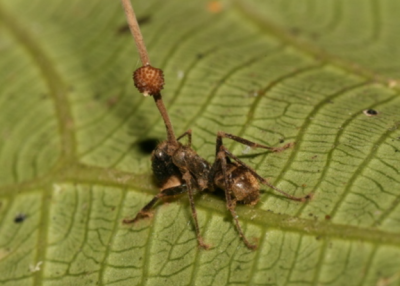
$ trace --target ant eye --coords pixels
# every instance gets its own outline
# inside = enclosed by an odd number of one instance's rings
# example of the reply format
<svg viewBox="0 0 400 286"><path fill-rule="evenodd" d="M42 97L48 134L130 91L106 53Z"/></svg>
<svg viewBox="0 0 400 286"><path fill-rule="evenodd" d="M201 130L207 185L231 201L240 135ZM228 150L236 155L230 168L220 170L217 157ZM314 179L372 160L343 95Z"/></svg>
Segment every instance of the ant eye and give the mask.
<svg viewBox="0 0 400 286"><path fill-rule="evenodd" d="M161 69L155 68L149 65L146 65L141 67L134 72L133 77L134 83L137 89L145 96L158 94L163 89L164 81L163 73Z"/></svg>
<svg viewBox="0 0 400 286"><path fill-rule="evenodd" d="M163 151L159 150L158 150L154 152L154 156L156 156L157 158L164 159L162 158L166 157L166 155Z"/></svg>

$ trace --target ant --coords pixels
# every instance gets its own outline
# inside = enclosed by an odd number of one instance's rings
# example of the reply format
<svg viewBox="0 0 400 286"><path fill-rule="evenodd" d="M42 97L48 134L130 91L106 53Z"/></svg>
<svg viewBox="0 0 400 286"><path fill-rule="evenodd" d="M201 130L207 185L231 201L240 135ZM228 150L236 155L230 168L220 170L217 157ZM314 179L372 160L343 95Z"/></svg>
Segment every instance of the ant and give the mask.
<svg viewBox="0 0 400 286"><path fill-rule="evenodd" d="M164 122L167 133L167 140L160 143L152 153L151 159L152 163L152 170L161 190L150 202L145 205L133 219L124 219L122 223L127 224L136 222L141 219L151 217L151 208L161 199L169 198L186 193L188 194L192 214L198 243L201 248L208 249L210 246L204 242L200 232L194 198L194 190L215 192L218 188L224 190L227 208L233 217L237 230L245 245L250 249L256 249L257 245L250 243L244 234L241 227L235 210L237 203L256 205L260 197L260 183L268 186L291 200L304 202L311 198L311 194L304 197L295 197L279 189L271 184L229 151L223 144L223 139L230 139L250 147L266 149L273 152L280 152L292 146L292 142L282 147L276 148L259 144L231 134L220 131L217 134L215 156L215 162L211 164L197 154L191 146L192 136L192 131L188 130L180 136L176 137L160 92L164 84L163 71L151 66L139 27L132 7L129 0L122 0L130 28L135 40L142 62L143 66L136 70L133 76L134 84L139 91L146 96L152 96ZM184 136L188 139L186 144L179 142Z"/></svg>

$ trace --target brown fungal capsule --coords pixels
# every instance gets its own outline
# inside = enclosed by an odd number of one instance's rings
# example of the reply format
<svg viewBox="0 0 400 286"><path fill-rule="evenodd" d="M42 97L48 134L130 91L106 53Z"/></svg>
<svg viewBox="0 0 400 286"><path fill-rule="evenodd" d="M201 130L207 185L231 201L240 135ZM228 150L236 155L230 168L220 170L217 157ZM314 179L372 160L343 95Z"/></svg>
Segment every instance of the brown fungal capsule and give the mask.
<svg viewBox="0 0 400 286"><path fill-rule="evenodd" d="M139 68L134 72L133 76L134 84L139 91L145 96L158 94L163 89L164 81L163 73L161 69L155 68L150 65L146 65Z"/></svg>

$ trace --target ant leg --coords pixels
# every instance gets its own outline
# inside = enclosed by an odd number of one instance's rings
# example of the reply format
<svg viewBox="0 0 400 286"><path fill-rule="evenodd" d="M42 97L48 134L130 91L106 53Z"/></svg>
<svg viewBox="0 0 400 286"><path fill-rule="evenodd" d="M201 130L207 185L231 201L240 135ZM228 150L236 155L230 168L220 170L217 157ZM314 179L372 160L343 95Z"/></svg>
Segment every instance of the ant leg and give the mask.
<svg viewBox="0 0 400 286"><path fill-rule="evenodd" d="M189 198L192 214L194 220L196 233L197 239L199 246L205 249L209 249L210 247L209 245L205 244L202 237L200 233L200 230L198 222L197 213L194 202L194 196L192 187L191 183L192 177L189 171L187 171L183 174L182 179L186 182Z"/></svg>
<svg viewBox="0 0 400 286"><path fill-rule="evenodd" d="M237 157L230 152L222 145L220 148L223 150L224 154L230 158L236 161L244 167L258 179L261 183L266 185L271 188L280 193L291 200L304 202L310 199L311 199L312 194L307 195L304 197L297 197L289 194L279 189L273 185L269 183L266 179L257 174L255 170L248 166L242 161Z"/></svg>
<svg viewBox="0 0 400 286"><path fill-rule="evenodd" d="M177 140L178 141L184 137L184 136L188 136L188 145L186 146L191 147L192 137L192 130L190 129L188 130L178 137Z"/></svg>
<svg viewBox="0 0 400 286"><path fill-rule="evenodd" d="M238 136L227 133L220 131L219 131L217 135L217 152L219 151L218 142L218 138L221 138L220 141L220 145L222 145L222 138L227 138L231 139L235 141L248 146L252 148L261 148L269 150L273 152L281 152L293 146L295 142L288 143L281 147L272 147L260 144L250 141Z"/></svg>
<svg viewBox="0 0 400 286"><path fill-rule="evenodd" d="M124 224L129 224L134 223L139 220L143 218L146 218L151 216L151 212L150 211L153 206L157 203L159 199L167 197L173 197L183 193L187 192L187 188L185 183L181 185L165 189L160 192L160 193L153 197L153 199L142 208L136 216L136 217L132 219L127 219L126 217L123 221Z"/></svg>
<svg viewBox="0 0 400 286"><path fill-rule="evenodd" d="M226 156L222 146L221 150L218 154L217 158L221 163L221 167L224 179L225 190L226 204L227 207L231 213L232 216L235 222L236 228L239 234L243 241L249 249L255 250L258 246L250 243L245 236L239 223L238 216L235 209L236 207L236 201L232 200L231 181L227 174L227 165Z"/></svg>

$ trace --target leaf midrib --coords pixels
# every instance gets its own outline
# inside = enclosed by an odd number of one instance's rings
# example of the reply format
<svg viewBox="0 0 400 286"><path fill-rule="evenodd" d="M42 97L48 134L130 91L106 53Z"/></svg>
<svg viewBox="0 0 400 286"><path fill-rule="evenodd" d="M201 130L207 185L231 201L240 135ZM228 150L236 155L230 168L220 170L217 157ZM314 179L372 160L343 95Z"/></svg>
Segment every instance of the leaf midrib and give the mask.
<svg viewBox="0 0 400 286"><path fill-rule="evenodd" d="M237 212L242 221L264 227L280 229L316 236L317 238L328 237L334 237L342 239L362 241L367 241L376 244L383 243L389 245L400 245L400 236L396 233L391 232L369 227L335 224L329 220L323 218L323 220L305 219L284 214L280 214L255 208L249 208L248 206L238 205ZM101 178L101 183L107 185L123 188L125 193L127 188L140 189L145 193L150 195L154 195L155 191L152 187L144 188L143 178L147 178L149 184L151 184L152 175L130 176L130 179L121 183L121 178L129 176L129 173L107 169L77 165L65 174L58 180L71 181L83 184L92 184L94 180ZM202 208L224 216L229 216L223 201L215 199L209 200L211 194L204 193L196 198L196 207ZM183 203L179 206L185 208L188 202L186 196L181 196ZM79 179L75 176L75 172L79 174ZM300 202L292 202L295 203L304 204ZM304 203L305 207L308 204Z"/></svg>

